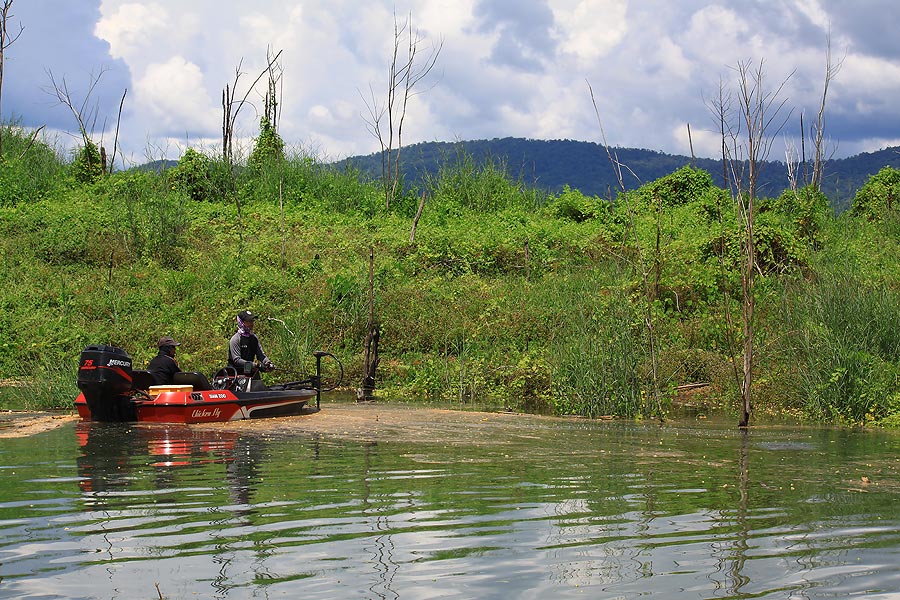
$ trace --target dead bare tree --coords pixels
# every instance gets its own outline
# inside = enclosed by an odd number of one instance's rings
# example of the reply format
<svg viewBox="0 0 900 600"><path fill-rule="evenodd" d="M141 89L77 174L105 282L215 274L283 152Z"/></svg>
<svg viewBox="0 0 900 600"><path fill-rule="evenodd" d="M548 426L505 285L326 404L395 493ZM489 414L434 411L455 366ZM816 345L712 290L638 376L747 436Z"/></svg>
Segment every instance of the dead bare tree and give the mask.
<svg viewBox="0 0 900 600"><path fill-rule="evenodd" d="M222 108L223 112L222 129L222 146L223 158L229 170L232 192L237 212L239 239L241 248L243 243L242 212L239 196L237 192L236 175L234 169L234 152L233 147L235 126L241 110L248 102L249 96L263 77L272 72L273 66L283 52L279 50L273 57L270 52L267 57L267 65L246 90L243 96L238 100L237 90L241 77L245 74L241 71L242 59L235 70L235 75L232 85L226 84L222 94Z"/></svg>
<svg viewBox="0 0 900 600"><path fill-rule="evenodd" d="M264 155L269 151L276 150L279 167L279 178L278 187L281 241L281 267L283 271L286 267L286 232L283 191L284 179L284 162L283 143L278 133L279 117L278 109L283 91L283 68L270 49L267 53L267 87L264 99L264 113L261 125L260 139L257 144L266 143L271 145L260 153Z"/></svg>
<svg viewBox="0 0 900 600"><path fill-rule="evenodd" d="M111 159L109 163L109 174L113 173L115 161L115 156L117 151L118 139L121 122L121 117L125 100L127 93L127 88L126 88L120 101L117 117L117 121L116 126L113 144L113 151Z"/></svg>
<svg viewBox="0 0 900 600"><path fill-rule="evenodd" d="M44 89L61 104L67 107L75 119L84 149L82 156L86 160L88 169L94 169L92 148L98 151L100 156L99 173L105 175L107 171L107 162L109 163L108 173L112 173L117 149L119 129L121 121L121 117L127 90L123 94L119 104L112 158L107 161L106 151L102 143L102 136L99 144L92 139L94 130L97 124L99 112L99 104L92 101L92 97L106 70L102 68L95 74L91 73L89 80L88 87L80 103L76 101L64 77L58 81L52 71L48 71L48 77L50 81L50 87Z"/></svg>
<svg viewBox="0 0 900 600"><path fill-rule="evenodd" d="M91 74L88 87L80 104L74 99L65 77L58 81L52 71L48 71L51 87L47 91L56 98L59 103L67 107L76 121L80 137L85 146L93 143L91 136L98 117L99 109L96 103L91 105L91 98L106 69L101 69L97 75Z"/></svg>
<svg viewBox="0 0 900 600"><path fill-rule="evenodd" d="M831 45L831 35L829 30L826 39L826 67L822 95L816 122L813 126L814 138L814 157L812 177L809 183L815 192L820 190L823 175L825 159L824 135L825 123L825 108L829 85L838 74L843 64L843 59L835 63L832 58Z"/></svg>
<svg viewBox="0 0 900 600"><path fill-rule="evenodd" d="M731 191L732 199L735 193L732 183L733 179L738 181L742 180L744 163L740 161L728 161L731 154L730 149L739 147L739 142L736 137L740 132L740 124L733 127L729 125L733 120L734 108L734 99L732 93L728 90L724 80L720 77L717 93L712 99L704 98L704 102L711 113L721 140L721 158L723 170L723 179L722 188ZM722 204L717 202L717 213L720 229L720 239L718 251L720 274L720 284L723 295L726 343L736 387L741 388L742 374L738 358L738 341L735 335L735 321L732 309L732 299L730 287L727 278L728 267L725 254L727 234ZM735 174L734 179L729 174L732 169Z"/></svg>
<svg viewBox="0 0 900 600"><path fill-rule="evenodd" d="M421 195L418 205L416 213L414 216L411 228L409 241L412 245L415 239L415 235L418 223L420 219L425 206L427 197L425 191Z"/></svg>
<svg viewBox="0 0 900 600"><path fill-rule="evenodd" d="M712 98L704 98L704 103L712 114L721 140L721 157L723 169L723 176L722 185L724 190L729 188L728 162L727 158L728 154L729 142L727 135L727 124L730 120L733 107L733 100L731 94L728 90L724 80L720 78L716 96Z"/></svg>
<svg viewBox="0 0 900 600"><path fill-rule="evenodd" d="M13 15L10 13L14 0L4 0L0 6L0 100L2 100L2 87L5 68L5 55L6 51L20 36L24 29L20 23L19 31L12 35L9 32L8 25ZM2 123L0 123L0 159L2 159Z"/></svg>
<svg viewBox="0 0 900 600"><path fill-rule="evenodd" d="M392 201L397 194L401 177L400 158L402 147L402 136L409 100L420 92L415 91L435 67L443 45L441 38L424 59L418 54L425 39L413 26L410 14L402 24L395 13L393 48L389 71L386 97L380 101L371 85L369 91L369 98L362 97L368 108L368 117L364 117L368 130L378 141L381 148L382 170L382 180L385 198L385 208L389 209Z"/></svg>
<svg viewBox="0 0 900 600"><path fill-rule="evenodd" d="M741 265L742 317L743 347L740 387L742 415L738 426L747 428L752 408L752 393L754 356L755 294L757 269L755 235L756 197L760 170L770 154L773 142L790 115L780 116L787 100L779 97L788 79L771 91L765 88L763 60L755 66L751 61L739 62L734 69L738 76L737 89L737 123L726 123L727 135L731 145L726 145L727 162L731 179L733 200L742 224L742 249L743 259Z"/></svg>
<svg viewBox="0 0 900 600"><path fill-rule="evenodd" d="M238 100L237 90L241 77L245 74L241 71L242 59L236 68L234 82L230 85L226 84L222 97L223 119L222 124L223 146L223 159L230 165L233 161L233 151L234 129L241 110L248 102L249 96L263 77L270 73L276 68L276 64L283 50L279 50L274 56L269 53L267 57L267 65L246 90L243 96Z"/></svg>

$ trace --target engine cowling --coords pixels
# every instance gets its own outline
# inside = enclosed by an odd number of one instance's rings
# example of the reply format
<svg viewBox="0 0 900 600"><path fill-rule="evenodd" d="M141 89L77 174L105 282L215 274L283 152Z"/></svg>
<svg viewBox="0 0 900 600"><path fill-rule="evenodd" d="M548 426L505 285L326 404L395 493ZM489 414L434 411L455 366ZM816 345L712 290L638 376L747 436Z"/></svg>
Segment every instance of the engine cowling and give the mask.
<svg viewBox="0 0 900 600"><path fill-rule="evenodd" d="M100 345L90 345L81 352L77 383L78 388L82 391L91 414L91 420L121 422L136 420L136 410L131 395L133 384L132 358L122 349L114 346Z"/></svg>

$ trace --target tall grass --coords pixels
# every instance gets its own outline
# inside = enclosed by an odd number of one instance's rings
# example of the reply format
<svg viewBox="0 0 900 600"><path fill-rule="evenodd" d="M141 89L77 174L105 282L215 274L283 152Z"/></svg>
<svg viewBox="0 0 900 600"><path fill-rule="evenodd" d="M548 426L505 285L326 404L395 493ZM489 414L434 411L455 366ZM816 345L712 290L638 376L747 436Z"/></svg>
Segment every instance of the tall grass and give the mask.
<svg viewBox="0 0 900 600"><path fill-rule="evenodd" d="M557 326L551 335L548 360L552 368L554 405L557 413L594 417L613 415L634 417L649 414L644 395L644 383L640 369L647 359L641 337L640 318L624 291L602 285L592 277L576 276L554 290L555 297L547 299L559 309Z"/></svg>
<svg viewBox="0 0 900 600"><path fill-rule="evenodd" d="M897 394L900 374L900 290L881 282L865 282L849 274L828 273L813 283L804 283L787 293L782 313L786 329L793 333L785 339L792 341L797 367L798 395L802 400L805 413L817 419L855 423L879 420L900 409L900 398Z"/></svg>
<svg viewBox="0 0 900 600"><path fill-rule="evenodd" d="M3 167L0 171L0 207L16 206L24 202L34 202L51 196L63 184L66 170L64 165L60 162L57 152L39 137L32 141L33 133L24 129L16 122L1 124L2 132Z"/></svg>
<svg viewBox="0 0 900 600"><path fill-rule="evenodd" d="M79 392L76 382L77 378L78 360L77 356L68 360L57 361L49 358L37 361L30 365L28 376L23 378L0 381L0 404L6 408L13 407L20 410L37 411L71 408L74 400Z"/></svg>

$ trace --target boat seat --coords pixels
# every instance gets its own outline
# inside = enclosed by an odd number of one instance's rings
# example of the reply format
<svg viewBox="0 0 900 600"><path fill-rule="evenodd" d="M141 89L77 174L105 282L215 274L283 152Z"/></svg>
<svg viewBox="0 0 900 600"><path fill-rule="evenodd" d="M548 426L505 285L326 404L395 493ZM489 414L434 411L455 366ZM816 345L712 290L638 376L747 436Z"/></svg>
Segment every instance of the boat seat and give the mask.
<svg viewBox="0 0 900 600"><path fill-rule="evenodd" d="M173 384L180 385L192 385L194 391L207 391L212 389L212 388L207 378L204 374L197 372L176 372L173 377Z"/></svg>
<svg viewBox="0 0 900 600"><path fill-rule="evenodd" d="M155 377L147 370L132 370L132 388L139 390L148 390L150 386L156 385Z"/></svg>

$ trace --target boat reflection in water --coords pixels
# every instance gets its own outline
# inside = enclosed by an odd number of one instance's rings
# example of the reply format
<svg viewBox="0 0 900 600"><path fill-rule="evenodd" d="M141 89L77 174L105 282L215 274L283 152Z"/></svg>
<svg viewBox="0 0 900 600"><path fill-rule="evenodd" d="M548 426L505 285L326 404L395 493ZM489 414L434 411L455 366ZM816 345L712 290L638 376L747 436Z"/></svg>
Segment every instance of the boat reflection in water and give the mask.
<svg viewBox="0 0 900 600"><path fill-rule="evenodd" d="M230 501L244 506L239 512L246 512L251 502L252 483L265 450L264 440L230 431L193 427L181 424L143 425L84 421L77 423L76 430L80 451L77 461L80 489L92 495L88 506L93 509L115 500L117 492L126 493L135 492L138 485L145 487L148 480L155 482L154 490L143 490L159 498L168 491L183 493L190 473L178 473L199 469L209 469L211 465L224 465L224 474L204 474L200 479L207 481L211 478L226 482Z"/></svg>

